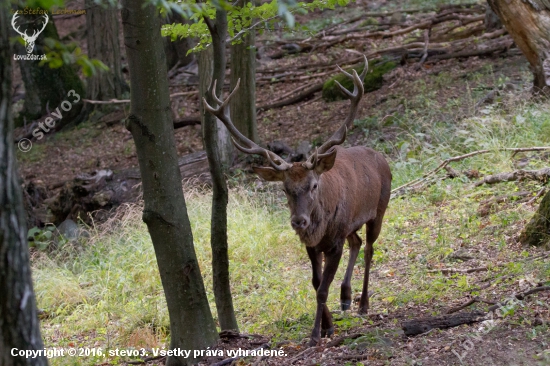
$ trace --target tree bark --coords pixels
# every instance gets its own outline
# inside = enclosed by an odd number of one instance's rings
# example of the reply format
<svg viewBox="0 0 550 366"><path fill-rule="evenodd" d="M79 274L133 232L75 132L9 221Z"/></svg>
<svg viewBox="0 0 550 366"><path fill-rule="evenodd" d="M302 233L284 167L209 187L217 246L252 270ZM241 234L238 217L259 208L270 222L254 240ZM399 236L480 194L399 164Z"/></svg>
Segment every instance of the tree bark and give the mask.
<svg viewBox="0 0 550 366"><path fill-rule="evenodd" d="M131 81L131 112L125 124L135 141L143 187L144 208L143 219L149 230L155 251L170 317L171 349L196 350L205 350L215 344L218 338L195 253L192 233L183 194L173 131L165 57L160 32L160 19L157 9L151 5L144 6L145 1L123 0L121 13ZM195 364L198 360L192 352L191 357L173 356L168 358L166 365L170 366Z"/></svg>
<svg viewBox="0 0 550 366"><path fill-rule="evenodd" d="M202 127L204 147L207 153L213 186L213 191L211 221L211 236L213 279L213 286L219 323L222 330L239 330L234 312L230 286L227 229L227 216L228 190L225 178L229 163L224 157L225 144L228 144L229 133L224 125L201 106L203 123ZM205 97L210 106L215 104L211 94L214 84L217 79L215 93L219 96L223 89L226 63L225 44L227 29L227 19L226 12L222 10L217 10L215 21L208 18L204 18L212 36L211 58L204 51L200 56L200 95ZM210 86L205 90L208 80L208 71L213 63L210 81Z"/></svg>
<svg viewBox="0 0 550 366"><path fill-rule="evenodd" d="M27 232L24 212L22 195L15 158L15 152L13 135L14 123L11 110L11 96L12 73L11 62L13 55L10 51L9 38L11 25L9 17L10 2L6 0L0 0L0 188L0 295L0 361L0 365L13 366L26 365L48 365L48 360L43 356L35 358L16 357L12 356L12 349L25 350L40 350L44 348L41 336L30 268L28 246L26 238Z"/></svg>
<svg viewBox="0 0 550 366"><path fill-rule="evenodd" d="M531 65L534 76L534 86L533 91L537 94L544 94L548 93L550 85L550 3L545 0L487 0L493 10L499 17L508 32L512 37Z"/></svg>
<svg viewBox="0 0 550 366"><path fill-rule="evenodd" d="M256 89L255 77L256 65L255 31L252 29L243 35L241 42L231 46L231 90L235 87L236 83L240 78L240 87L230 102L230 111L232 120L239 131L254 142L258 142L255 99ZM242 7L246 5L246 1L240 0L236 6Z"/></svg>
<svg viewBox="0 0 550 366"><path fill-rule="evenodd" d="M88 99L95 100L100 100L121 99L123 91L128 88L123 78L121 68L121 60L119 40L119 28L116 8L112 7L107 4L98 4L93 0L85 0L86 12L87 40L88 56L92 59L97 59L103 62L110 69L107 71L98 70L88 81L87 90Z"/></svg>
<svg viewBox="0 0 550 366"><path fill-rule="evenodd" d="M40 61L26 60L18 60L25 88L25 99L23 109L16 121L16 127L37 119L60 107L61 103L66 100L73 101L67 95L70 90L74 90L79 96L84 96L84 88L82 82L71 65L64 64L60 67L53 69L47 65L39 66ZM36 41L33 54L40 55L45 53L44 40L47 37L59 42L59 37L52 16L47 25ZM57 121L55 128L57 130L70 123L78 124L84 115L80 114L84 103L80 102L72 105L70 111L64 112L61 120ZM19 55L26 54L25 47L18 42L14 46L15 53ZM12 37L19 36L10 25Z"/></svg>

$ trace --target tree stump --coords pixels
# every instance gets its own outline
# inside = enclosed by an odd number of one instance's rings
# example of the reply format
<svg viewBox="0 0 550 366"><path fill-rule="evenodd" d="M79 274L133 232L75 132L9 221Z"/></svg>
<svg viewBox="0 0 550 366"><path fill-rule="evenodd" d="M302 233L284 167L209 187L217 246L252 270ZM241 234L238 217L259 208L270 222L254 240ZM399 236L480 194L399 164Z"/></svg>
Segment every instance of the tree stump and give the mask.
<svg viewBox="0 0 550 366"><path fill-rule="evenodd" d="M531 246L544 246L549 249L550 245L550 191L543 198L538 209L530 221L525 227L521 234L520 233L519 241L523 244Z"/></svg>

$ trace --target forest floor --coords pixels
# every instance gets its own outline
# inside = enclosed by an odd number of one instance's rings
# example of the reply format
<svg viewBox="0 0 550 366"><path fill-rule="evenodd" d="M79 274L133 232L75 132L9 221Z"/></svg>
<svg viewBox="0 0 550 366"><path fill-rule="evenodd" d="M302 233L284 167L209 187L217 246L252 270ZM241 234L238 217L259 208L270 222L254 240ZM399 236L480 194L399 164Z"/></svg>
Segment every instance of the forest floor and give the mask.
<svg viewBox="0 0 550 366"><path fill-rule="evenodd" d="M282 193L275 187L247 174L243 163L232 172L229 234L232 284L235 306L242 333L240 337L223 337L216 349L254 349L265 346L286 353L278 357L242 357L232 363L240 365L550 365L550 291L537 292L518 301L514 296L533 288L550 285L549 249L522 247L517 236L538 205L547 183L527 180L474 185L485 176L517 169L539 169L548 166L549 153L540 152L509 153L498 149L550 145L550 103L530 99L531 76L525 58L513 50L486 57L451 58L418 66L418 59L406 60L383 78L381 88L366 94L345 145L367 145L385 154L392 168L394 190L436 168L444 159L487 148L491 152L453 163L453 171L442 171L408 190L399 191L390 203L380 239L376 243L371 276L371 307L369 316L357 316L355 303L351 312L339 312L339 281L343 276L343 264L331 288L329 306L335 319L336 333L316 347L306 347L316 305L307 256L290 228ZM165 345L170 332L150 238L140 218L140 204L120 206L108 222L87 227L89 236L66 247L32 252L33 269L46 346L121 348L151 350ZM38 180L52 184L71 179L77 174L102 169L121 170L138 166L134 143L122 122L105 124L100 112L77 128L49 135L26 153L18 152L21 174L26 184ZM423 38L421 30L398 37L351 41L331 47L272 60L259 59L257 105L272 101L307 83L322 81L338 73L334 66L319 73L309 72L274 83L271 69L296 70L306 65L344 63L376 48L386 48ZM337 128L348 112L348 101L325 102L318 93L307 100L281 108L258 112L259 138L266 143L279 140L294 148L303 140L317 146ZM213 305L209 247L209 188L187 182L184 187L203 276ZM479 300L459 311L487 311L491 305L483 302L502 303L493 319L447 329L436 329L414 337L404 336L402 322L445 313L473 299ZM380 0L375 4L359 2L348 8L322 12L297 19L316 32L364 11L392 10L392 3ZM179 156L203 149L198 125L175 130ZM172 99L176 118L198 114L197 95ZM304 33L281 33L258 39L258 47L268 55L278 51L275 39L304 38ZM171 93L195 90L183 72L172 73ZM88 357L85 364L126 364L128 357ZM364 266L361 253L352 281L354 295L360 293ZM213 364L227 358L227 351L223 357L211 357L201 364ZM431 5L436 2L411 1L409 7ZM51 359L52 365L76 364L67 360ZM122 121L129 106L123 105L118 112ZM165 359L157 358L146 363L162 364Z"/></svg>

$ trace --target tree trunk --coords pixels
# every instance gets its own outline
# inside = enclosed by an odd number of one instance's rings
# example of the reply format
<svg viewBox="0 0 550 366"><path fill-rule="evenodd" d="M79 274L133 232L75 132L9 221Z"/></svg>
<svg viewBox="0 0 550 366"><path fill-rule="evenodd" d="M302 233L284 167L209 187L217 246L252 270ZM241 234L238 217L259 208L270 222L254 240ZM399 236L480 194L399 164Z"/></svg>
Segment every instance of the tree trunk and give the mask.
<svg viewBox="0 0 550 366"><path fill-rule="evenodd" d="M160 19L157 9L151 5L144 6L145 1L123 0L121 13L131 81L131 112L125 124L135 141L143 187L144 208L143 219L147 225L154 247L170 316L171 349L194 350L205 350L215 344L218 337L207 299L193 244L193 238L182 189L175 144L171 114L166 64L160 31ZM195 364L198 360L192 352L191 357L175 356L168 358L166 366Z"/></svg>
<svg viewBox="0 0 550 366"><path fill-rule="evenodd" d="M229 161L225 160L228 156L224 157L225 144L229 144L229 133L224 125L212 115L204 110L201 104L204 147L207 153L213 186L213 191L211 221L211 236L213 279L213 285L219 322L222 330L239 330L234 312L230 287L227 230L227 216L228 190L225 178ZM209 54L203 51L199 57L200 95L205 97L210 106L215 104L211 94L214 82L217 80L215 93L219 96L223 89L226 61L225 48L227 28L227 21L226 12L219 9L216 13L215 22L208 18L204 18L212 36L212 50ZM206 89L209 82L210 86Z"/></svg>
<svg viewBox="0 0 550 366"><path fill-rule="evenodd" d="M193 47L191 38L183 38L172 41L170 37L163 37L163 41L167 62L168 69L172 69L179 61L180 66L185 66L191 63L195 58L194 54L188 54L188 51ZM182 23L181 24L191 23L191 21L182 17L180 14L174 12L164 19L164 24Z"/></svg>
<svg viewBox="0 0 550 366"><path fill-rule="evenodd" d="M230 111L232 120L239 131L254 142L258 142L256 115L255 96L256 89L255 76L256 63L255 32L253 28L241 38L242 42L231 46L231 90L235 87L238 79L240 79L240 87L236 94L230 102ZM245 0L240 0L238 6L242 7L246 5Z"/></svg>
<svg viewBox="0 0 550 366"><path fill-rule="evenodd" d="M121 99L123 91L128 88L123 78L121 68L121 60L119 40L119 28L116 8L105 4L98 4L93 0L85 0L86 12L87 39L88 57L92 59L97 59L103 62L110 69L107 71L98 70L88 81L87 92L88 99L97 100Z"/></svg>
<svg viewBox="0 0 550 366"><path fill-rule="evenodd" d="M487 0L493 10L499 17L505 27L530 63L534 74L534 93L539 94L547 93L550 85L550 4L545 0Z"/></svg>
<svg viewBox="0 0 550 366"><path fill-rule="evenodd" d="M25 98L23 110L19 115L16 121L16 126L21 126L48 114L60 107L62 102L66 100L72 102L75 98L68 96L68 91L73 90L80 96L84 96L84 88L82 82L71 65L64 64L60 67L53 69L46 65L40 66L38 60L18 60L25 88ZM47 25L36 41L33 54L38 55L45 54L44 39L47 37L59 42L59 37L52 16ZM57 122L54 129L58 130L69 123L79 123L84 116L80 114L84 103L80 101L72 105L70 110L62 113L62 119ZM22 55L27 53L24 46L16 41L14 49L16 54ZM19 36L10 25L12 37Z"/></svg>
<svg viewBox="0 0 550 366"><path fill-rule="evenodd" d="M0 0L0 188L0 295L0 353L0 365L13 366L26 365L48 365L47 359L43 356L35 358L16 357L12 356L12 349L25 350L40 350L44 347L41 337L33 288L26 235L27 235L22 195L15 159L15 150L13 142L13 132L14 124L11 112L11 94L12 74L11 61L14 55L10 52L9 37L10 21L9 16L10 2L6 0Z"/></svg>
<svg viewBox="0 0 550 366"><path fill-rule="evenodd" d="M526 245L533 246L543 246L550 247L550 192L547 192L543 198L536 213L535 213L530 221L525 227L519 238L520 242Z"/></svg>

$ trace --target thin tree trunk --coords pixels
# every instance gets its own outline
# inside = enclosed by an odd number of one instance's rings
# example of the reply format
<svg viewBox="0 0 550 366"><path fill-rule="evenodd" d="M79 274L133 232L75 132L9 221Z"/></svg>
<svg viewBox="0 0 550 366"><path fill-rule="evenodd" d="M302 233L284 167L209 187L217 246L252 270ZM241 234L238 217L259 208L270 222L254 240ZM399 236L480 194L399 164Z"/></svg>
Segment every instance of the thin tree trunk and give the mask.
<svg viewBox="0 0 550 366"><path fill-rule="evenodd" d="M231 90L235 87L236 83L240 78L240 88L230 102L230 111L232 120L239 131L254 142L258 142L258 135L257 130L255 97L256 91L255 76L256 64L255 31L252 29L242 37L242 42L231 46ZM246 1L240 0L237 6L242 7L246 5Z"/></svg>
<svg viewBox="0 0 550 366"><path fill-rule="evenodd" d="M72 102L75 98L67 95L72 89L80 96L84 96L84 87L72 65L63 64L61 67L53 69L46 65L40 66L40 61L26 60L18 60L25 88L25 99L23 109L16 121L16 126L20 126L44 116L60 107L61 103L66 100ZM45 54L44 41L46 37L59 41L59 37L52 16L47 25L36 41L33 53L37 55ZM84 116L81 112L83 105L81 101L73 105L70 110L62 113L62 119L57 122L55 128L57 130L70 123L76 124L80 122ZM14 47L15 53L19 55L27 53L24 46L16 42ZM10 25L12 37L19 36ZM21 30L25 29L23 24Z"/></svg>
<svg viewBox="0 0 550 366"><path fill-rule="evenodd" d="M28 246L26 238L27 232L24 212L22 195L15 158L15 150L13 142L13 132L14 124L11 112L11 96L12 73L11 62L13 55L10 51L9 38L10 21L9 17L10 2L6 0L0 0L0 188L0 365L4 366L35 365L48 365L47 357L28 358L19 356L12 356L12 349L24 350L42 350L43 346L40 330L30 268Z"/></svg>
<svg viewBox="0 0 550 366"><path fill-rule="evenodd" d="M193 244L193 238L181 184L181 176L179 172L171 114L166 64L160 31L160 19L157 9L151 5L144 6L144 1L122 0L122 20L131 81L131 112L125 124L135 140L143 187L144 206L143 219L149 230L155 251L170 316L171 349L192 350L205 350L215 344L218 337L207 299ZM198 360L192 352L190 357L177 356L169 357L166 366L195 364Z"/></svg>
<svg viewBox="0 0 550 366"><path fill-rule="evenodd" d="M213 279L213 285L219 322L222 330L239 330L234 312L230 286L227 229L227 216L228 190L225 177L227 171L228 163L224 162L223 155L225 148L221 143L227 144L228 130L215 117L201 108L203 112L203 142L208 158L213 185L213 191L211 221L211 236ZM217 10L215 22L208 18L204 18L212 36L212 52L213 68L210 85L205 93L204 89L207 82L208 71L210 63L207 59L209 55L203 53L200 57L200 65L202 69L200 82L202 86L200 93L205 97L209 104L213 105L214 101L210 93L216 80L216 95L220 95L223 89L226 62L225 51L225 43L227 28L227 21L226 12L222 10Z"/></svg>
<svg viewBox="0 0 550 366"><path fill-rule="evenodd" d="M87 44L89 58L101 60L110 69L107 71L98 70L88 81L87 91L88 99L99 100L120 99L124 90L128 88L123 78L121 68L121 60L119 40L119 28L116 8L105 4L98 4L93 0L86 0L85 3L86 8Z"/></svg>
<svg viewBox="0 0 550 366"><path fill-rule="evenodd" d="M534 92L548 94L550 85L550 4L545 0L487 0L493 10L499 17L506 29L508 31L531 65L534 76Z"/></svg>

